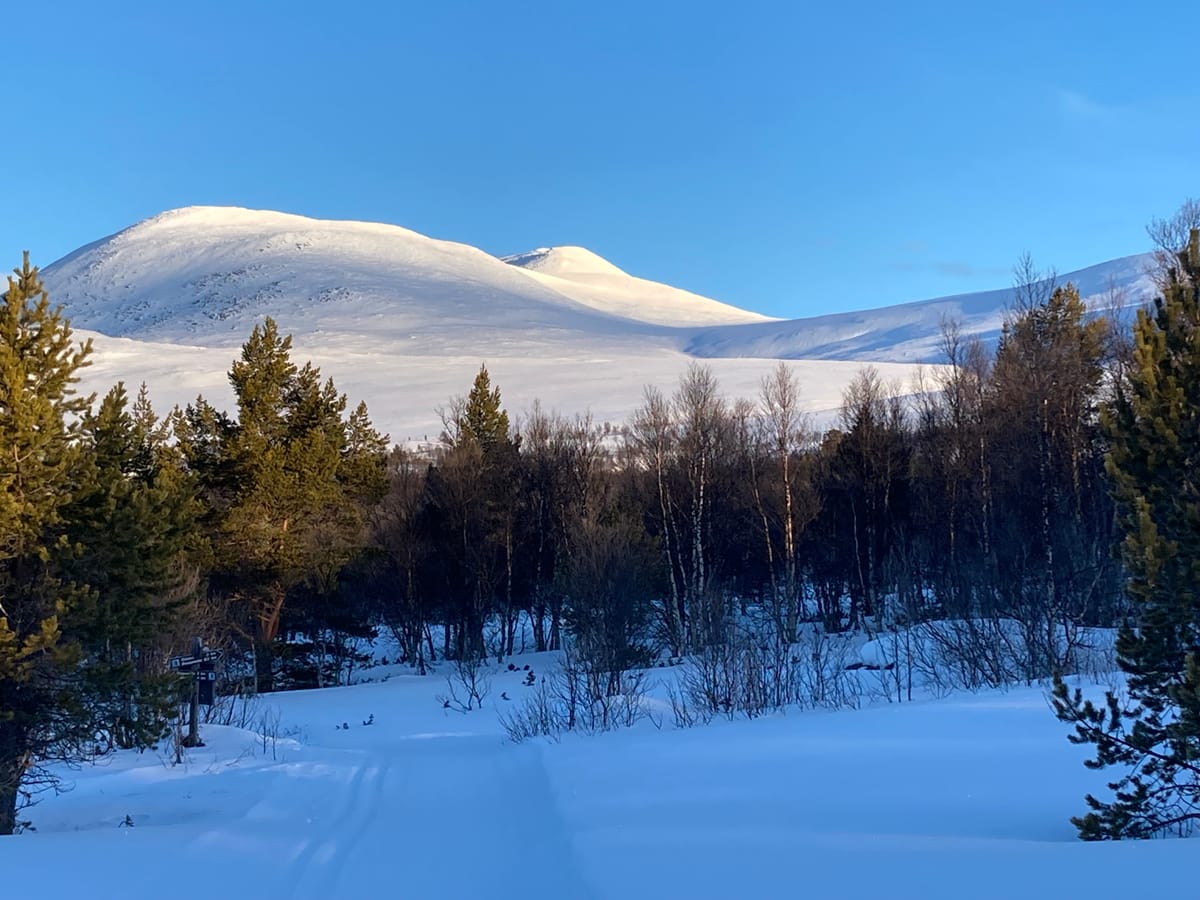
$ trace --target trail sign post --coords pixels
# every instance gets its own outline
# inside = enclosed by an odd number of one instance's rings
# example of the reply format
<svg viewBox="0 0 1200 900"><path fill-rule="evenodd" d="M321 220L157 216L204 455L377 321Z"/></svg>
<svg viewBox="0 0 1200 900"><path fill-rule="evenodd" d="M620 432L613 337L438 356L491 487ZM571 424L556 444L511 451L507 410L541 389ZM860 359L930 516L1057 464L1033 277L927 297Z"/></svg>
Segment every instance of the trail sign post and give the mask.
<svg viewBox="0 0 1200 900"><path fill-rule="evenodd" d="M194 638L190 654L172 657L169 662L170 669L186 676L190 676L190 695L188 732L183 742L186 747L202 746L199 736L199 706L213 706L216 677L215 665L222 657L221 651L205 648L201 638Z"/></svg>
<svg viewBox="0 0 1200 900"><path fill-rule="evenodd" d="M212 706L214 701L214 692L216 680L216 674L214 664L209 662L202 662L195 674L199 705L206 706Z"/></svg>

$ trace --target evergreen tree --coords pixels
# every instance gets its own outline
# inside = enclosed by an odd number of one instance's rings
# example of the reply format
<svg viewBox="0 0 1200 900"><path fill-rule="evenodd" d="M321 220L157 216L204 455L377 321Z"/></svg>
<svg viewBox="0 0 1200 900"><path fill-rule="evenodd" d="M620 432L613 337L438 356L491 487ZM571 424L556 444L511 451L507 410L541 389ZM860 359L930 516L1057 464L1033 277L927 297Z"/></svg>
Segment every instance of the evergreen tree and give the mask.
<svg viewBox="0 0 1200 900"><path fill-rule="evenodd" d="M452 399L449 412L443 415L446 429L442 436L443 448L426 481L425 526L431 528L447 563L443 581L455 638L453 651L461 658L482 658L486 652L483 636L484 625L491 614L500 612L508 626L517 607L514 596L516 510L519 500L519 443L510 433L509 417L502 405L499 387L492 387L487 367L482 365L467 396ZM513 630L509 628L505 640L506 647Z"/></svg>
<svg viewBox="0 0 1200 900"><path fill-rule="evenodd" d="M1119 664L1127 676L1127 695L1108 694L1104 705L1095 705L1058 681L1053 700L1058 716L1076 726L1071 741L1096 745L1090 767L1122 766L1127 771L1109 787L1115 794L1110 802L1088 795L1089 813L1073 820L1084 839L1114 839L1190 831L1200 819L1200 483L1196 478L1200 440L1200 231L1192 229L1188 246L1179 253L1152 314L1142 310L1136 324L1134 362L1103 422L1112 445L1107 462L1124 534L1120 552L1128 573L1126 589L1138 619L1120 630L1117 647Z"/></svg>
<svg viewBox="0 0 1200 900"><path fill-rule="evenodd" d="M37 768L46 758L77 758L91 737L93 724L84 682L78 677L79 645L65 631L83 593L68 586L61 577L61 562L70 549L65 533L64 510L78 491L80 479L79 418L91 401L75 391L79 371L87 362L91 343L76 344L61 311L52 307L27 253L0 301L0 448L0 587L0 835L14 832L19 802L34 786L54 779Z"/></svg>
<svg viewBox="0 0 1200 900"><path fill-rule="evenodd" d="M73 630L87 652L88 672L98 701L107 705L106 734L120 747L144 747L159 739L178 692L178 677L166 670L171 625L198 585L199 508L191 481L181 471L176 450L168 445L143 389L132 413L123 384L116 385L102 401L97 411L84 416L81 430L85 455L85 487L68 509L69 536L76 550L64 568L74 581L89 585L95 595Z"/></svg>
<svg viewBox="0 0 1200 900"><path fill-rule="evenodd" d="M190 467L197 473L212 513L207 519L215 554L215 588L240 601L245 614L240 630L254 652L257 685L260 690L274 689L276 638L282 633L288 596L299 591L309 602L296 623L311 635L320 625L319 605L331 599L342 567L356 554L366 538L365 507L379 499L385 487L385 439L372 429L364 405L345 418L347 398L310 363L298 368L291 360L291 337L281 335L270 317L253 331L229 375L239 409L235 422L200 400L180 417L180 440Z"/></svg>
<svg viewBox="0 0 1200 900"><path fill-rule="evenodd" d="M475 377L471 390L456 412L454 421L455 429L451 442L457 446L465 442L474 442L486 455L509 439L509 418L502 405L499 386L492 388L489 374L485 365L481 365L480 371Z"/></svg>

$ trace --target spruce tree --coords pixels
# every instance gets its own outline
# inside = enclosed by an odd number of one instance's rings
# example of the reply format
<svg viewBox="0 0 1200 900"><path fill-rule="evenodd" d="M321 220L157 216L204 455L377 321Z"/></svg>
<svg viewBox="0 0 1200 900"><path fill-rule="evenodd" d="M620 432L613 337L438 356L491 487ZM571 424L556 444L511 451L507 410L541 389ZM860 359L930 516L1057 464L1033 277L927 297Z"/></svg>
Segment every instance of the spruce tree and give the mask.
<svg viewBox="0 0 1200 900"><path fill-rule="evenodd" d="M17 809L34 788L55 781L38 766L47 758L78 758L91 736L93 723L84 681L79 677L80 646L67 635L71 617L86 593L71 588L61 577L61 561L70 552L63 512L79 490L80 477L79 418L90 406L90 398L77 394L78 371L86 365L91 343L77 344L60 309L53 308L27 253L0 300L0 488L0 834L10 834L17 828Z"/></svg>
<svg viewBox="0 0 1200 900"><path fill-rule="evenodd" d="M1128 574L1126 592L1136 611L1136 620L1121 629L1117 641L1118 662L1127 677L1127 694L1108 693L1104 705L1096 705L1057 682L1053 699L1058 717L1075 725L1072 742L1095 744L1095 757L1086 763L1093 768L1121 766L1125 773L1109 785L1114 799L1085 798L1091 811L1073 820L1083 838L1094 840L1189 832L1200 819L1200 482L1196 478L1200 465L1200 232L1192 229L1188 245L1178 256L1152 313L1140 312L1135 329L1134 361L1103 421L1112 446L1107 461L1124 538L1119 550Z"/></svg>

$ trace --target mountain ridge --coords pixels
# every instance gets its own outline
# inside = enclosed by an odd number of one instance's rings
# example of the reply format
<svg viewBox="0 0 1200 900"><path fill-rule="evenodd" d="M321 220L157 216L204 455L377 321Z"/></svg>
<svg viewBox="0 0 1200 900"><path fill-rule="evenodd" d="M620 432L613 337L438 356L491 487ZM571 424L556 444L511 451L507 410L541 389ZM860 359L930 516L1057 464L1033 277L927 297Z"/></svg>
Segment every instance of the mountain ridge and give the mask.
<svg viewBox="0 0 1200 900"><path fill-rule="evenodd" d="M546 247L503 260L468 245L432 239L396 225L325 221L280 213L220 207L189 207L160 214L80 248L42 270L46 286L81 334L94 333L97 350L83 386L103 392L115 381L147 382L159 407L190 403L199 392L226 409L232 401L225 373L254 325L271 315L293 339L297 358L311 359L353 398L366 400L378 425L398 439L421 441L440 432L437 409L466 388L483 362L504 390L505 403L518 414L535 400L569 414L589 410L601 421L620 422L637 407L647 384L669 393L687 366L698 360L712 367L727 396L756 397L762 377L787 359L801 380L804 406L831 422L843 389L866 362L902 392L918 391L917 368L941 361L941 322L946 316L962 320L962 333L994 337L1013 293L1008 289L802 319L776 320L663 284L637 278L582 247ZM1110 287L1138 303L1152 286L1145 255L1104 262L1060 279L1077 281L1094 309L1103 308Z"/></svg>
<svg viewBox="0 0 1200 900"><path fill-rule="evenodd" d="M789 319L773 318L631 274L583 246L549 246L500 258L470 245L432 238L401 226L382 223L314 219L293 214L236 207L195 206L166 211L82 247L44 268L45 282L79 326L115 336L170 342L231 345L241 341L255 322L270 314L291 333L360 338L406 353L471 354L481 350L529 353L548 346L561 353L592 345L631 345L679 352L697 358L847 359L876 362L939 362L941 322L957 320L963 333L994 340L1014 296L1011 288L951 295L887 306ZM1150 253L1107 261L1061 276L1076 283L1090 308L1102 311L1118 293L1135 305L1153 293Z"/></svg>
<svg viewBox="0 0 1200 900"><path fill-rule="evenodd" d="M944 322L956 322L961 334L979 338L989 344L999 337L1004 321L1017 304L1016 288L1012 287L956 294L882 307L778 321L766 325L748 324L737 329L715 327L696 335L682 349L691 355L704 358L737 356L791 359L808 358L903 362L945 362L941 347ZM1102 313L1139 305L1155 294L1154 253L1143 253L1115 259L1050 278L1036 286L1046 290L1054 285L1074 284L1091 313Z"/></svg>

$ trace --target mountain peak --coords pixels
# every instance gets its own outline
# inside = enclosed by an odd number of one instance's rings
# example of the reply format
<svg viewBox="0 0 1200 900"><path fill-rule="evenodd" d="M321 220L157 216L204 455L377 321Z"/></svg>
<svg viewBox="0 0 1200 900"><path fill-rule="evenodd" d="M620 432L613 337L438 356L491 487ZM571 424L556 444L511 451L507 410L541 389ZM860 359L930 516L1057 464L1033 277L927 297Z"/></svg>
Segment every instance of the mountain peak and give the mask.
<svg viewBox="0 0 1200 900"><path fill-rule="evenodd" d="M515 266L567 279L595 276L625 276L627 273L597 254L583 247L567 245L541 248L505 257L503 261Z"/></svg>
<svg viewBox="0 0 1200 900"><path fill-rule="evenodd" d="M235 206L193 205L166 210L141 221L125 229L121 234L167 231L191 231L200 234L208 232L227 233L231 232L267 235L280 232L307 232L372 234L415 237L424 240L433 240L401 226L384 223L334 219L328 220L279 211Z"/></svg>

